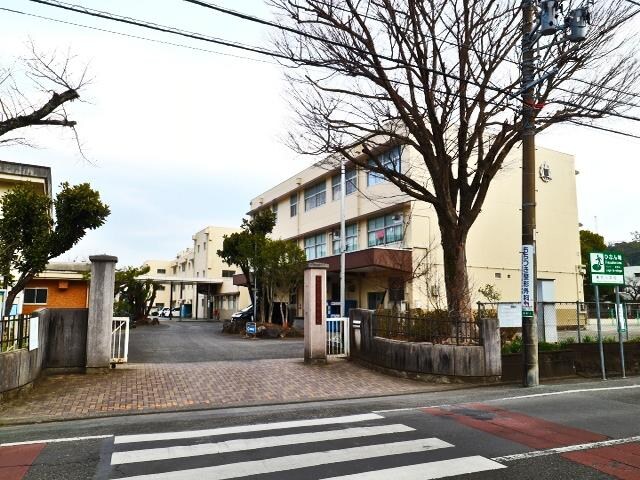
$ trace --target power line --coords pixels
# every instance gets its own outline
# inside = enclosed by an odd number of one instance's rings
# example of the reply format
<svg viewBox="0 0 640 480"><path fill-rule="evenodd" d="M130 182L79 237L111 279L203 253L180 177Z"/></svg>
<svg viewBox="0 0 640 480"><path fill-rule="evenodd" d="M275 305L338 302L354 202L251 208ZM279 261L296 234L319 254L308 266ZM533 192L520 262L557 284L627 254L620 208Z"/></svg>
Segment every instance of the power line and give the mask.
<svg viewBox="0 0 640 480"><path fill-rule="evenodd" d="M219 38L207 36L199 33L184 31L177 28L140 20L130 17L119 16L108 12L91 9L77 5L69 4L54 0L29 0L29 1L86 15L127 24L158 31L216 44L223 46L239 49L272 57L289 60L289 57L272 51Z"/></svg>
<svg viewBox="0 0 640 480"><path fill-rule="evenodd" d="M102 32L141 40L178 47L184 48L197 51L247 60L274 65L280 65L275 62L223 52L177 43L130 34L102 28L63 20L31 13L8 8L0 7L0 10L54 22L73 26Z"/></svg>
<svg viewBox="0 0 640 480"><path fill-rule="evenodd" d="M568 121L578 126L590 128L607 132L615 134L629 137L633 138L640 139L640 136L626 132L621 131L600 126L581 122L573 119Z"/></svg>
<svg viewBox="0 0 640 480"><path fill-rule="evenodd" d="M223 7L204 0L183 0L184 2L196 5L252 22L268 26L333 45L348 48L350 47L338 42L317 36L301 30L279 24L259 17ZM476 53L502 59L504 62L520 65L517 61L478 49L466 44L461 45L455 42L442 39L436 39L443 43L458 47L462 46ZM592 83L585 80L576 80L582 83L592 86L639 98L640 94L625 91ZM559 87L555 87L559 90L572 94L583 94L595 98L606 100L607 99L588 92L577 92ZM619 104L632 107L638 107L639 105L627 102L615 102ZM380 19L364 14L364 18L383 23ZM335 6L335 9L349 13L349 11L343 7ZM354 47L352 48L362 54L364 52L360 49ZM627 0L635 4L640 6L640 4ZM401 12L406 16L407 12ZM424 36L433 37L425 34Z"/></svg>
<svg viewBox="0 0 640 480"><path fill-rule="evenodd" d="M295 60L286 55L252 46L182 30L173 27L151 23L133 18L116 15L108 12L90 9L84 7L55 0L29 0L29 1L83 14L149 29L182 36L251 52L295 62ZM518 95L502 88L485 85L467 79L463 79L455 75L425 67L419 67L387 56L377 55L380 59L394 62L404 66L421 68L425 71L471 85L500 93L509 97L519 99ZM566 101L556 100L555 103L587 110L592 112L636 121L640 121L640 118L614 113L610 113ZM322 62L311 59L306 59L310 66L322 66ZM368 55L370 53L355 47L342 45L346 48ZM394 80L388 79L395 83L401 83Z"/></svg>

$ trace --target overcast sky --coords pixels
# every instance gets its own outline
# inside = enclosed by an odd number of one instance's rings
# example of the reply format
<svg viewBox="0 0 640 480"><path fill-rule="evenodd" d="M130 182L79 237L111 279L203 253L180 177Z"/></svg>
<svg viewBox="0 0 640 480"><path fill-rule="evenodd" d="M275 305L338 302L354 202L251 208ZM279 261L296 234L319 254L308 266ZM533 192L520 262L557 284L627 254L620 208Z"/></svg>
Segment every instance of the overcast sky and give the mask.
<svg viewBox="0 0 640 480"><path fill-rule="evenodd" d="M72 135L67 129L39 128L28 135L40 148L0 147L0 160L51 165L54 185L66 180L73 184L87 181L98 190L113 212L104 227L89 234L64 259L83 259L96 252L118 255L121 265L138 264L149 258L170 258L191 243L191 235L207 225L238 226L251 198L307 166L311 160L297 157L282 142L289 116L282 70L278 65L135 39L0 10L0 28L3 46L0 57L3 66L13 56L27 53L26 43L31 39L42 50L69 49L77 56L78 71L88 62L92 82L82 93L83 103L76 102L68 109L70 118L77 121L83 148L90 163L80 157ZM638 158L640 141L580 127L559 127L538 137L539 144L577 155L578 208L584 228L596 230L608 240L628 240L632 230L640 230L640 215L635 207L640 189ZM176 0L77 0L73 3L255 45L266 45L271 32L262 27ZM22 0L2 0L1 7L115 31L242 56L247 53L76 14ZM271 16L262 0L216 0L218 4L263 17ZM634 124L610 122L613 127L637 132Z"/></svg>

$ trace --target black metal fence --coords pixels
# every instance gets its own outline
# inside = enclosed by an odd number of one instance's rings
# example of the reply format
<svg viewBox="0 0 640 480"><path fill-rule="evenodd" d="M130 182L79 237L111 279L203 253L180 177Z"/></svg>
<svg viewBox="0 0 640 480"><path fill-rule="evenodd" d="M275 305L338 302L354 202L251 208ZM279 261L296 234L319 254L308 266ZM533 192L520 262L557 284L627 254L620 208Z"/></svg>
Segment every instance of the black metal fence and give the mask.
<svg viewBox="0 0 640 480"><path fill-rule="evenodd" d="M438 315L439 312L429 312L423 315L410 315L406 313L389 313L375 312L372 319L372 326L374 336L397 340L412 342L426 342L436 344L463 345L478 345L480 341L479 327L473 319L468 321L454 321L445 315Z"/></svg>
<svg viewBox="0 0 640 480"><path fill-rule="evenodd" d="M5 352L17 350L23 348L29 348L30 315L4 316L0 321L0 330L1 334L0 341L0 352Z"/></svg>
<svg viewBox="0 0 640 480"><path fill-rule="evenodd" d="M595 341L598 336L596 302L538 302L536 308L539 340L552 343L560 341L573 341L579 343L587 343ZM485 317L494 317L499 319L501 328L509 327L518 328L517 317L513 317L513 312L519 312L519 302L498 302L494 303L478 303L478 315ZM623 340L640 337L640 303L622 303L622 329L621 333ZM609 302L600 302L601 333L605 341L617 341L619 337L619 324L616 313L615 303Z"/></svg>

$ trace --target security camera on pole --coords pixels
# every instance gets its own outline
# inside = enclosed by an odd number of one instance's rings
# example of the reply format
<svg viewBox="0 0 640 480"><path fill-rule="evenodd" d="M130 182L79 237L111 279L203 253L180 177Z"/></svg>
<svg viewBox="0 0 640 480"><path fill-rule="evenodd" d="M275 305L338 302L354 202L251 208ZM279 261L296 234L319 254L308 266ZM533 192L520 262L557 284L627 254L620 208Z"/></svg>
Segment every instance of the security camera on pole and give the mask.
<svg viewBox="0 0 640 480"><path fill-rule="evenodd" d="M564 41L578 42L585 39L590 18L589 7L585 6L573 10L562 20L563 5L561 0L522 0L521 6L523 13L522 59L521 66L522 85L520 93L522 97L522 249L521 301L522 305L522 331L524 351L524 361L523 384L528 387L539 385L536 308L536 269L535 228L536 224L535 173L535 121L538 111L545 106L538 101L537 88L544 80L556 74L555 70L548 72L539 72L536 63L536 52ZM553 37L551 42L545 46L538 46L540 39L545 36ZM564 36L558 39L558 32L563 32Z"/></svg>

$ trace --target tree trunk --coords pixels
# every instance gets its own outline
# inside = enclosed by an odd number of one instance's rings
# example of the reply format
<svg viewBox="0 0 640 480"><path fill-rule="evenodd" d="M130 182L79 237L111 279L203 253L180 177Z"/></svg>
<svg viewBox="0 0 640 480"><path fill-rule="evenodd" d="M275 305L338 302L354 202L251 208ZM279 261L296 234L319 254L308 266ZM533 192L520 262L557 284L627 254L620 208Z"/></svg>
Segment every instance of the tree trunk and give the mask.
<svg viewBox="0 0 640 480"><path fill-rule="evenodd" d="M3 315L6 316L10 315L11 310L14 301L18 294L24 289L26 285L34 276L33 274L27 274L27 275L20 277L14 285L7 293L7 297L5 303Z"/></svg>
<svg viewBox="0 0 640 480"><path fill-rule="evenodd" d="M440 222L441 242L443 249L444 276L449 318L452 324L452 339L454 343L458 341L463 342L465 337L469 337L471 326L472 317L471 298L469 288L466 259L466 249L467 231L461 227Z"/></svg>

